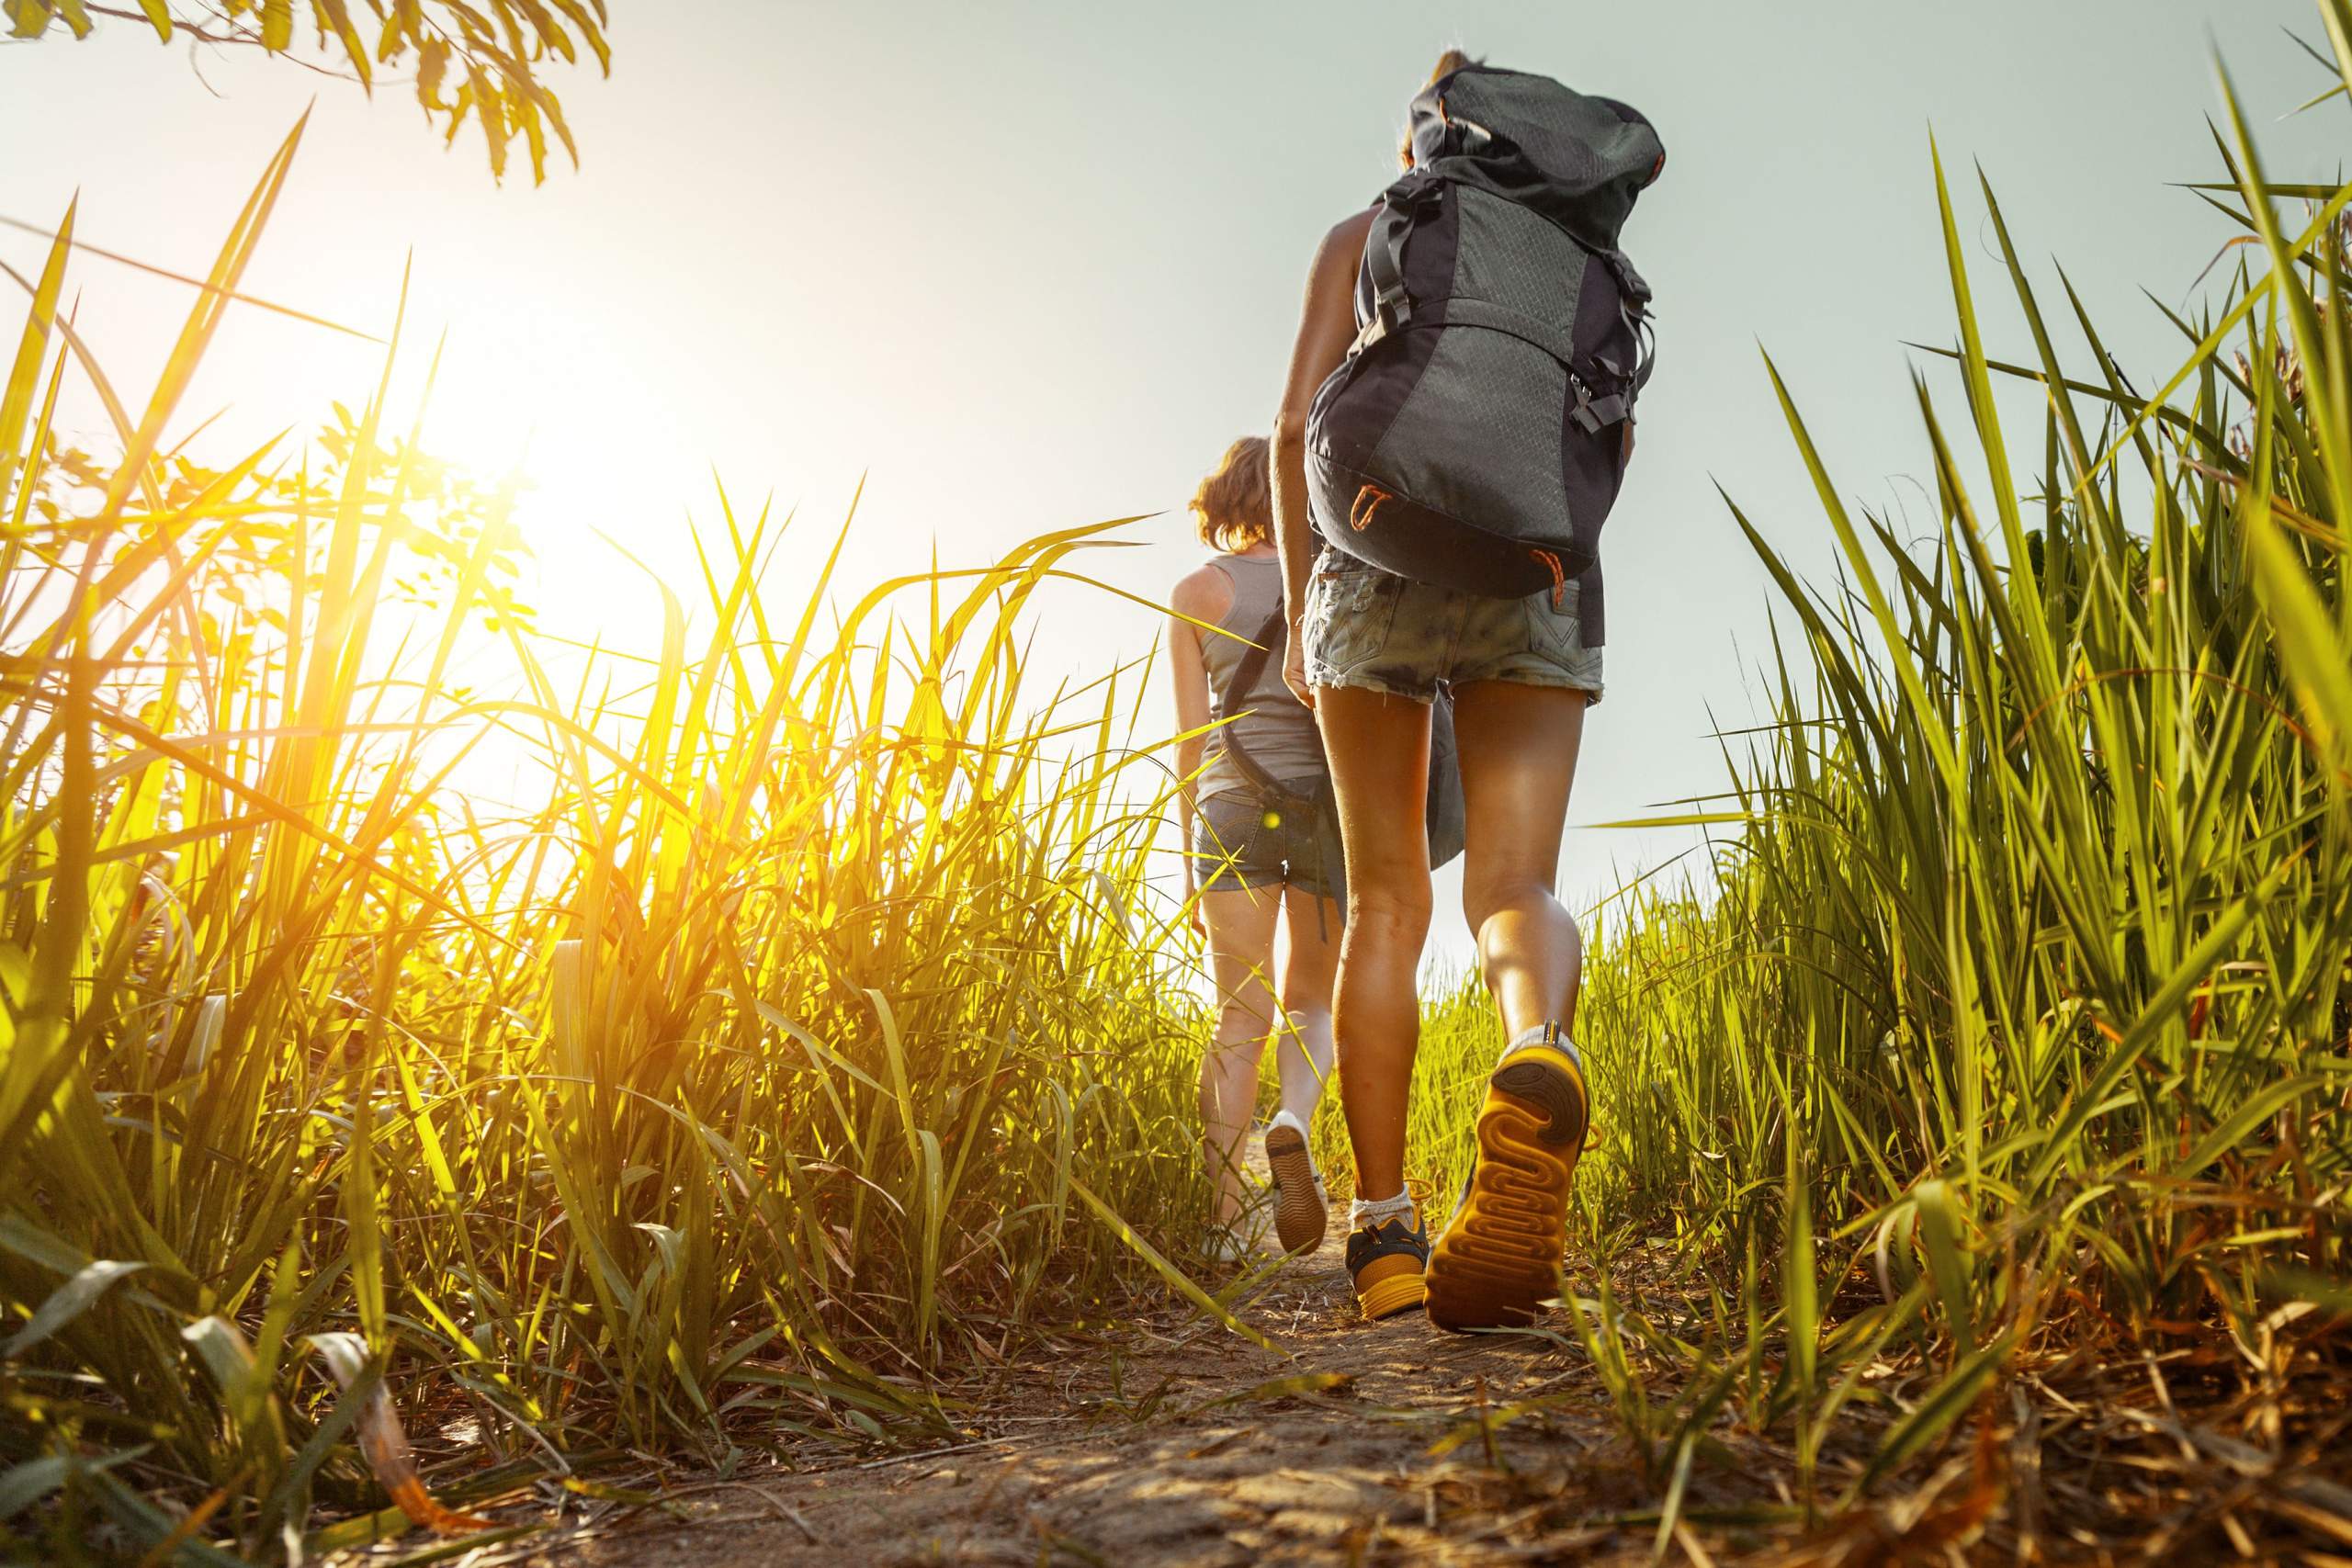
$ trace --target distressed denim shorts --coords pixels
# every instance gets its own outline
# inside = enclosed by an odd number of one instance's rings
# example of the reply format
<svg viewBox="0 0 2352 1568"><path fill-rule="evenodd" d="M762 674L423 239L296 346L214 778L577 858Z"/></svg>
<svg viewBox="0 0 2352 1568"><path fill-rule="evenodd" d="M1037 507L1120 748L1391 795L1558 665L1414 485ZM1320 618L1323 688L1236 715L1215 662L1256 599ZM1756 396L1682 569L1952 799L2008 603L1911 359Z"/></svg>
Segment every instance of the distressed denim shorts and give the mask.
<svg viewBox="0 0 2352 1568"><path fill-rule="evenodd" d="M1552 589L1521 599L1500 599L1404 579L1329 548L1317 562L1303 615L1306 673L1311 686L1357 687L1430 703L1441 680L1455 686L1487 680L1583 691L1596 704L1603 693L1602 651L1583 642L1578 583L1566 583L1556 605Z"/></svg>
<svg viewBox="0 0 2352 1568"><path fill-rule="evenodd" d="M1201 892L1287 887L1320 897L1344 900L1343 860L1335 825L1327 811L1309 807L1286 811L1250 792L1226 792L1201 801L1197 809L1192 852ZM1284 781L1285 789L1307 797L1321 787L1322 780Z"/></svg>

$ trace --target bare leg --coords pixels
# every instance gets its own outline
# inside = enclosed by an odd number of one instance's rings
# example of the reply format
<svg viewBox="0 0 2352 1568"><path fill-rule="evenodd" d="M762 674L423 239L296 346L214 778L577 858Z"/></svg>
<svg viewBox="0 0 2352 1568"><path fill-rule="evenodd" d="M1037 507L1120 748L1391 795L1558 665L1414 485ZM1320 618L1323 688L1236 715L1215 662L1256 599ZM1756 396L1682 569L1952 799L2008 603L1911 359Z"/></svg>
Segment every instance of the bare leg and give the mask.
<svg viewBox="0 0 2352 1568"><path fill-rule="evenodd" d="M1295 1116L1303 1127L1311 1127L1313 1115L1333 1071L1334 1051L1331 1005L1344 917L1335 902L1292 890L1285 895L1284 921L1287 942L1280 989L1288 1025L1279 1031L1276 1051L1282 1108Z"/></svg>
<svg viewBox="0 0 2352 1568"><path fill-rule="evenodd" d="M1430 727L1430 708L1409 699L1356 688L1318 689L1317 713L1336 786L1348 873L1349 912L1339 969L1335 1012L1343 1103L1355 1159L1357 1198L1375 1201L1401 1194L1409 1080L1418 1041L1417 973L1432 908L1424 818Z"/></svg>
<svg viewBox="0 0 2352 1568"><path fill-rule="evenodd" d="M1506 1041L1553 1020L1566 1030L1573 1022L1583 954L1576 919L1554 896L1557 865L1587 704L1581 692L1488 681L1456 691L1455 719L1465 803L1464 913L1476 936L1482 975L1500 1017Z"/></svg>
<svg viewBox="0 0 2352 1568"><path fill-rule="evenodd" d="M1202 894L1200 903L1207 928L1213 978L1219 998L1215 1032L1202 1065L1200 1104L1208 1171L1217 1189L1216 1219L1230 1224L1242 1211L1241 1145L1254 1115L1260 1062L1273 1024L1274 994L1270 982L1274 929L1281 900L1273 890L1221 889Z"/></svg>
<svg viewBox="0 0 2352 1568"><path fill-rule="evenodd" d="M1577 923L1554 895L1557 861L1587 701L1581 692L1481 682L1456 690L1455 719L1466 808L1464 907L1476 938L1482 973L1509 1041L1549 1022L1570 1023L1579 978L1581 949ZM1433 1325L1457 1331L1534 1322L1558 1290L1569 1191L1589 1124L1590 1104L1578 1063L1547 1040L1496 1067L1476 1120L1476 1158L1465 1194L1433 1245L1426 1277L1425 1307Z"/></svg>

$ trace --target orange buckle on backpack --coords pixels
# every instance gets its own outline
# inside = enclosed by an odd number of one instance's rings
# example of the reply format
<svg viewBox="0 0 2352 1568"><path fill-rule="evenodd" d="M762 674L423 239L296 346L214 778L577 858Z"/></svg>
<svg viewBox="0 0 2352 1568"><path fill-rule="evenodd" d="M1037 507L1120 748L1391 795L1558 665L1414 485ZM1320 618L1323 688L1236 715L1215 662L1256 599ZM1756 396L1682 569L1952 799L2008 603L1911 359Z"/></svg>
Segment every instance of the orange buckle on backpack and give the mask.
<svg viewBox="0 0 2352 1568"><path fill-rule="evenodd" d="M1553 608L1556 611L1563 607L1567 581L1560 560L1556 553L1543 549L1531 549L1530 554L1547 567L1554 580L1551 596Z"/></svg>
<svg viewBox="0 0 2352 1568"><path fill-rule="evenodd" d="M1351 510L1350 522L1354 531L1361 533L1369 527L1379 506L1394 498L1392 494L1373 484L1368 483L1361 487Z"/></svg>

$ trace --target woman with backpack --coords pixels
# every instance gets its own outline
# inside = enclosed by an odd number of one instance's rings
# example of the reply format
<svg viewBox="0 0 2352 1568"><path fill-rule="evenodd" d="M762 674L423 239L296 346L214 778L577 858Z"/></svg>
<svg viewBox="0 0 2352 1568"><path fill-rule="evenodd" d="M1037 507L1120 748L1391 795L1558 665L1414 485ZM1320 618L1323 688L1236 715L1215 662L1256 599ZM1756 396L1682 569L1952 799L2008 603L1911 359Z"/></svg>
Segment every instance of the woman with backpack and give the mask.
<svg viewBox="0 0 2352 1568"><path fill-rule="evenodd" d="M1179 819L1186 847L1183 897L1194 927L1205 936L1218 1002L1214 1035L1203 1059L1200 1102L1206 1159L1218 1198L1205 1250L1216 1262L1240 1262L1251 1252L1240 1152L1256 1108L1261 1061L1270 1039L1276 1042L1281 1105L1264 1134L1280 1245L1294 1255L1315 1250L1327 1231L1326 1197L1307 1148L1312 1119L1332 1066L1332 988L1341 923L1341 862L1329 804L1329 778L1314 715L1284 685L1283 585L1272 535L1267 440L1253 435L1235 442L1190 502L1201 541L1216 553L1174 585L1168 637L1178 724ZM1278 928L1286 939L1278 978L1275 955Z"/></svg>
<svg viewBox="0 0 2352 1568"><path fill-rule="evenodd" d="M1349 910L1335 998L1340 1086L1358 1173L1347 1258L1367 1319L1424 1308L1438 1327L1457 1330L1527 1323L1559 1292L1569 1185L1585 1141L1590 1103L1573 1025L1582 955L1578 924L1555 896L1555 879L1587 711L1603 691L1598 533L1632 449L1630 406L1646 374L1646 287L1614 246L1617 227L1664 161L1654 130L1631 108L1448 51L1413 106L1403 175L1375 207L1332 228L1315 258L1273 443L1276 536L1291 625L1285 680L1316 710L1331 770L1348 869ZM1432 706L1450 694L1464 815L1464 906L1506 1044L1483 1092L1472 1174L1433 1247L1403 1182L1408 1097L1419 1027L1416 975L1433 905L1425 831Z"/></svg>

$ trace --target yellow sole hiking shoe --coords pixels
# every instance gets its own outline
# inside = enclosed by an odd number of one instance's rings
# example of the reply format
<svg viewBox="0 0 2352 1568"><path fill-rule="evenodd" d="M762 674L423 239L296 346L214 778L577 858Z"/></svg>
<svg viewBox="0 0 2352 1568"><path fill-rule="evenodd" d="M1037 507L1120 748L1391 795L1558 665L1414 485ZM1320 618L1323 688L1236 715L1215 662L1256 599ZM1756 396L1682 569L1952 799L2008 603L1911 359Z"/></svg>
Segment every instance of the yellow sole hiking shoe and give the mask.
<svg viewBox="0 0 2352 1568"><path fill-rule="evenodd" d="M1425 1228L1408 1220L1418 1220L1418 1214L1395 1216L1354 1228L1348 1237L1346 1258L1363 1318L1375 1321L1410 1312L1424 1304L1424 1276L1429 1252Z"/></svg>
<svg viewBox="0 0 2352 1568"><path fill-rule="evenodd" d="M1477 1122L1473 1168L1456 1209L1434 1246L1427 1272L1426 1309L1432 1325L1449 1331L1521 1325L1536 1321L1545 1302L1560 1293L1567 1193L1588 1133L1589 1100L1578 1054L1555 1023L1508 1049L1493 1073Z"/></svg>
<svg viewBox="0 0 2352 1568"><path fill-rule="evenodd" d="M1328 1229L1328 1207L1321 1181L1314 1168L1306 1136L1289 1112L1279 1113L1263 1136L1264 1147L1275 1190L1274 1221L1277 1238L1284 1252L1296 1256L1312 1253L1321 1246Z"/></svg>

